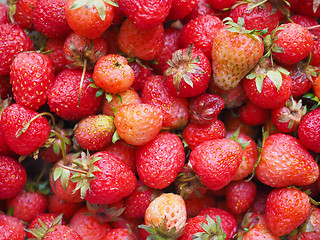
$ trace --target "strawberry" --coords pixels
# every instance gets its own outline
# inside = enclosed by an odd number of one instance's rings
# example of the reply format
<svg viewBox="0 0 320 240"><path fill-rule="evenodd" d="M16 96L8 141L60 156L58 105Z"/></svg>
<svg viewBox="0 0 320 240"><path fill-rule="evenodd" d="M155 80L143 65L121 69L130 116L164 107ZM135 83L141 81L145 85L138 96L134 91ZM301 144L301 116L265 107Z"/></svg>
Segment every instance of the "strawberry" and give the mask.
<svg viewBox="0 0 320 240"><path fill-rule="evenodd" d="M205 92L208 86L209 81L211 76L211 69L210 62L206 56L200 51L194 49L193 44L190 44L187 48L183 49L179 49L172 54L172 59L169 59L168 62L169 67L165 70L164 74L165 78L165 83L171 93L178 96L183 97L193 97L201 94Z"/></svg>
<svg viewBox="0 0 320 240"><path fill-rule="evenodd" d="M205 16L200 16L184 25L181 30L181 34L179 39L179 43L182 48L186 48L192 43L194 44L195 48L202 51L209 60L211 60L211 55L212 49L213 39L215 35L223 25L221 21L218 17L211 15L203 15Z"/></svg>
<svg viewBox="0 0 320 240"><path fill-rule="evenodd" d="M13 25L8 23L6 24L0 24L0 52L2 52L0 59L0 76L4 76L9 74L10 70L10 66L14 58L19 52L24 51L29 51L33 50L33 42L26 34L18 25Z"/></svg>
<svg viewBox="0 0 320 240"><path fill-rule="evenodd" d="M135 77L133 84L131 86L132 89L140 93L144 86L144 84L146 80L151 74L151 69L143 64L140 64L136 61L131 61L130 60L129 65L134 71ZM158 56L160 57L163 55L161 54ZM160 61L158 60L157 60L158 62ZM158 65L157 63L156 65ZM165 46L164 47L165 49Z"/></svg>
<svg viewBox="0 0 320 240"><path fill-rule="evenodd" d="M14 59L11 65L10 70L10 82L12 86L13 95L16 102L21 105L29 108L36 111L44 104L46 103L47 99L48 91L54 81L55 76L53 67L50 58L46 55L34 52L20 52Z"/></svg>
<svg viewBox="0 0 320 240"><path fill-rule="evenodd" d="M225 103L225 108L229 109L232 108L236 108L240 106L246 102L248 98L247 97L243 89L242 84L238 84L237 86L230 90L224 90L216 86L213 81L210 81L209 84L209 91L218 95L223 98L223 99Z"/></svg>
<svg viewBox="0 0 320 240"><path fill-rule="evenodd" d="M0 185L0 199L5 199L13 197L17 195L21 190L25 184L26 182L27 176L25 168L17 161L10 157L4 156L0 156L0 176L1 174L0 180L1 178Z"/></svg>
<svg viewBox="0 0 320 240"><path fill-rule="evenodd" d="M103 150L111 141L115 130L115 127L113 122L113 118L106 115L100 114L96 115L92 115L87 117L83 119L75 126L74 131L74 135L77 142L82 148L90 150L95 151Z"/></svg>
<svg viewBox="0 0 320 240"><path fill-rule="evenodd" d="M226 21L226 26L218 31L213 39L212 56L213 82L219 87L226 90L229 90L235 87L240 81L244 77L249 73L260 60L263 54L264 50L262 39L256 34L264 34L264 31L256 31L254 35L251 31L244 29L244 22L243 18L239 18L238 23L231 21Z"/></svg>
<svg viewBox="0 0 320 240"><path fill-rule="evenodd" d="M298 128L298 135L301 142L304 146L311 150L315 152L320 152L320 148L319 141L320 137L319 132L318 130L320 126L319 123L320 109L318 108L316 109L311 111L306 115L303 118Z"/></svg>
<svg viewBox="0 0 320 240"><path fill-rule="evenodd" d="M215 197L208 191L206 193L201 195L202 196L197 196L196 194L192 194L187 198L185 200L186 205L187 213L188 218L191 218L197 216L202 209L205 208L217 206L216 205L217 202Z"/></svg>
<svg viewBox="0 0 320 240"><path fill-rule="evenodd" d="M97 62L94 68L93 75L93 80L96 85L101 88L106 92L116 94L124 91L128 89L132 84L135 78L133 69L129 66L126 58L120 55L116 54L108 54L108 55L101 57Z"/></svg>
<svg viewBox="0 0 320 240"><path fill-rule="evenodd" d="M90 86L92 77L92 73L87 71L84 76L84 79L81 94L79 107L79 90L82 73L81 69L66 69L57 75L54 83L49 90L48 95L48 104L51 111L55 113L59 116L66 120L75 121L80 120L85 117L96 114L99 111L102 100L102 96L96 96L98 89Z"/></svg>
<svg viewBox="0 0 320 240"><path fill-rule="evenodd" d="M207 15L218 15L219 13L217 10L213 9L209 3L210 0L198 0L196 4L196 6L194 6L191 12L182 20L183 24L187 24L190 21L200 16Z"/></svg>
<svg viewBox="0 0 320 240"><path fill-rule="evenodd" d="M226 130L224 125L222 121L218 119L216 119L212 124L208 125L201 125L195 124L191 122L183 129L182 134L184 140L188 145L189 149L193 149L202 143L209 140L220 139L224 138L226 135Z"/></svg>
<svg viewBox="0 0 320 240"><path fill-rule="evenodd" d="M259 180L263 183L270 186L279 188L293 185L302 186L315 182L319 175L319 169L317 164L312 156L299 140L287 134L278 133L269 136L265 141L262 147L260 161L256 169L256 173Z"/></svg>
<svg viewBox="0 0 320 240"><path fill-rule="evenodd" d="M60 73L61 71L66 69L67 61L66 57L65 57L63 49L64 43L64 39L54 39L50 38L46 40L45 51L49 51L48 55L52 62L52 65L54 69L56 74Z"/></svg>
<svg viewBox="0 0 320 240"><path fill-rule="evenodd" d="M1 115L1 119L0 123L2 132L5 136L6 141L11 149L16 153L20 155L28 155L40 148L45 143L49 136L50 131L50 127L48 121L44 117L40 115L36 112L32 110L15 103L6 108Z"/></svg>
<svg viewBox="0 0 320 240"><path fill-rule="evenodd" d="M145 225L141 225L139 226L147 231L153 235L160 237L167 238L177 238L183 231L186 221L187 216L186 211L185 203L181 196L176 194L170 193L163 193L158 197L153 200L148 207L145 214Z"/></svg>
<svg viewBox="0 0 320 240"><path fill-rule="evenodd" d="M169 14L166 19L166 21L177 20L181 20L190 13L195 6L197 2L197 0L172 0L171 8L170 9Z"/></svg>
<svg viewBox="0 0 320 240"><path fill-rule="evenodd" d="M290 0L288 1L291 7L291 10L295 12L295 13L302 14L308 16L315 17L319 17L320 15L320 10L318 2L313 0L307 0L300 2L302 1L296 0Z"/></svg>
<svg viewBox="0 0 320 240"><path fill-rule="evenodd" d="M149 104L144 104L131 104L121 107L115 115L114 123L116 127L117 132L121 138L130 144L136 146L143 145L155 138L162 128L163 118L161 110L157 107L153 106Z"/></svg>
<svg viewBox="0 0 320 240"><path fill-rule="evenodd" d="M210 0L208 1L209 3L212 7L213 8L221 11L227 9L225 8L229 8L234 5L237 1L238 0Z"/></svg>
<svg viewBox="0 0 320 240"><path fill-rule="evenodd" d="M24 230L25 227L21 221L20 222L18 218L12 216L8 216L4 214L0 214L0 235L3 239L18 240L24 240L26 236L26 232Z"/></svg>
<svg viewBox="0 0 320 240"><path fill-rule="evenodd" d="M11 20L11 22L14 22L19 25L22 29L26 29L30 30L34 29L32 22L33 7L34 7L38 0L20 0L16 1L8 1L9 11L9 16Z"/></svg>
<svg viewBox="0 0 320 240"><path fill-rule="evenodd" d="M67 22L65 12L66 4L66 0L38 0L32 8L33 10L32 19L32 23L35 29L46 36L50 38L59 38L64 39L71 31L71 30Z"/></svg>
<svg viewBox="0 0 320 240"><path fill-rule="evenodd" d="M213 190L218 190L229 184L235 174L237 169L241 163L242 151L240 144L233 140L224 138L222 139L209 140L200 144L195 148L191 152L189 159L189 161L193 169L200 178L200 181L207 187Z"/></svg>
<svg viewBox="0 0 320 240"><path fill-rule="evenodd" d="M155 75L156 76L149 77L145 83L141 96L142 102L148 104L155 106L161 109L163 118L163 123L162 127L167 130L174 129L181 129L187 124L189 117L188 107L188 103L187 99L178 97L171 94L167 89L163 81L163 76Z"/></svg>
<svg viewBox="0 0 320 240"><path fill-rule="evenodd" d="M69 226L77 232L84 240L86 239L90 239L103 240L106 235L111 229L110 225L107 223L100 223L98 219L93 216L90 215L90 211L86 207L82 207L74 214L70 221Z"/></svg>
<svg viewBox="0 0 320 240"><path fill-rule="evenodd" d="M318 22L313 17L304 15L297 14L293 16L290 16L290 18L293 22L298 24L302 26L307 28L315 26L319 25L318 24ZM320 36L320 30L317 28L313 29L311 28L310 30L308 29L312 34L316 36Z"/></svg>
<svg viewBox="0 0 320 240"><path fill-rule="evenodd" d="M172 0L164 0L158 1L154 0L150 1L140 0L130 1L122 0L118 0L119 7L126 16L133 24L139 28L146 29L150 29L156 27L164 22L169 13L171 6Z"/></svg>
<svg viewBox="0 0 320 240"><path fill-rule="evenodd" d="M293 188L280 188L272 190L267 199L266 206L266 216L267 224L271 232L277 236L282 236L290 233L305 221L308 217L311 212L311 206L309 198L305 193L297 189Z"/></svg>
<svg viewBox="0 0 320 240"><path fill-rule="evenodd" d="M136 161L137 171L139 175L141 181L148 186L155 189L162 189L170 185L174 181L178 174L181 170L184 164L185 160L185 155L183 145L179 137L174 134L167 132L162 132L156 136L153 140L146 144L137 148L135 158L136 156Z"/></svg>
<svg viewBox="0 0 320 240"><path fill-rule="evenodd" d="M112 22L114 15L114 7L115 3L112 1L106 1L100 0L90 3L89 1L73 0L67 0L65 8L65 14L67 22L71 29L76 33L87 38L92 39L100 37L104 31L108 29Z"/></svg>
<svg viewBox="0 0 320 240"><path fill-rule="evenodd" d="M257 125L261 125L266 122L266 121L270 116L270 110L261 107L254 104L249 100L248 99L239 109L239 117L241 121L242 122L247 125L251 125L253 126Z"/></svg>
<svg viewBox="0 0 320 240"><path fill-rule="evenodd" d="M0 24L7 23L8 23L8 13L7 15L8 10L8 6L4 4L1 3L0 6Z"/></svg>
<svg viewBox="0 0 320 240"><path fill-rule="evenodd" d="M107 235L102 239L105 240L135 240L136 238L130 230L123 228L115 228L111 230L107 233Z"/></svg>
<svg viewBox="0 0 320 240"><path fill-rule="evenodd" d="M136 57L147 61L155 59L160 53L164 43L164 31L163 24L160 24L152 28L148 29L142 29L136 26L128 19L125 19L121 25L118 37L118 44L120 49L128 56L132 58Z"/></svg>
<svg viewBox="0 0 320 240"><path fill-rule="evenodd" d="M6 205L7 209L13 208L13 216L19 218L19 219L29 223L33 220L36 216L45 212L47 208L47 200L46 196L40 193L36 192L27 191L23 189L19 193L19 194L12 198L6 200Z"/></svg>

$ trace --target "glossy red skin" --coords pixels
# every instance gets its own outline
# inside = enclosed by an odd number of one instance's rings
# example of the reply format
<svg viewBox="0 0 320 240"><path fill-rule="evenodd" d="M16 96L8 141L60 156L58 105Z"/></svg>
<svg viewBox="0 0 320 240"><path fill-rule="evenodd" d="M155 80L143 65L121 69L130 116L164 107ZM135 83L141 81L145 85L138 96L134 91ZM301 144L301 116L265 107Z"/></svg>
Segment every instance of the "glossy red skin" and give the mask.
<svg viewBox="0 0 320 240"><path fill-rule="evenodd" d="M295 229L305 221L308 217L311 211L311 205L308 196L303 192L299 190L292 188L281 188L272 190L267 199L266 204L266 216L267 224L272 233L278 236L282 236L288 234Z"/></svg>
<svg viewBox="0 0 320 240"><path fill-rule="evenodd" d="M90 181L90 187L86 194L85 199L91 203L96 204L107 204L116 202L123 198L127 196L134 190L136 186L137 180L134 174L126 164L117 158L110 154L105 151L101 152L97 152L91 156L92 159L96 157L102 157L93 164L102 170L101 172L95 171L92 173L97 177Z"/></svg>
<svg viewBox="0 0 320 240"><path fill-rule="evenodd" d="M197 0L172 0L172 2L169 14L167 18L166 17L166 21L177 20L181 20L190 13L191 13L192 9L196 6Z"/></svg>
<svg viewBox="0 0 320 240"><path fill-rule="evenodd" d="M74 230L70 227L65 225L58 225L53 228L54 230L55 231L48 232L43 238L43 240L83 240L81 236Z"/></svg>
<svg viewBox="0 0 320 240"><path fill-rule="evenodd" d="M26 233L24 229L25 227L21 221L19 221L19 219L15 217L6 215L4 214L0 214L0 224L1 226L0 231L0 235L3 239L18 240L24 240L26 236Z"/></svg>
<svg viewBox="0 0 320 240"><path fill-rule="evenodd" d="M33 6L34 7L38 0L18 0L16 4L16 10L14 15L13 16L14 19L17 24L23 29L27 29L30 30L35 28L32 25L32 18L33 10L31 6Z"/></svg>
<svg viewBox="0 0 320 240"><path fill-rule="evenodd" d="M8 19L7 12L8 8L7 5L1 3L0 6L0 24L7 23L8 23Z"/></svg>
<svg viewBox="0 0 320 240"><path fill-rule="evenodd" d="M265 240L280 240L280 238L271 233L267 226L261 224L257 224L259 225L256 225L243 235L243 240L254 240L258 239Z"/></svg>
<svg viewBox="0 0 320 240"><path fill-rule="evenodd" d="M113 144L109 144L104 150L113 155L124 162L132 171L132 172L136 173L136 168L135 151L135 147L130 145L131 144L126 143L123 139L120 139Z"/></svg>
<svg viewBox="0 0 320 240"><path fill-rule="evenodd" d="M245 124L254 126L263 124L268 119L270 115L270 111L269 110L258 106L254 104L250 101L247 101L240 107L239 112L239 116L241 121Z"/></svg>
<svg viewBox="0 0 320 240"><path fill-rule="evenodd" d="M164 22L169 13L172 4L172 0L151 0L153 1L147 0L118 0L119 7L126 16L133 24L139 28L146 29L150 29L156 27Z"/></svg>
<svg viewBox="0 0 320 240"><path fill-rule="evenodd" d="M63 218L65 221L69 221L76 211L82 206L83 206L83 202L75 203L77 202L70 202L63 200L54 194L47 196L48 202L48 212L53 214L57 214L58 215L62 213L63 214Z"/></svg>
<svg viewBox="0 0 320 240"><path fill-rule="evenodd" d="M215 36L219 29L223 27L221 20L217 17L212 15L203 15L205 16L200 16L192 20L182 27L181 34L179 39L179 43L181 48L186 48L192 43L194 44L195 48L203 52L206 57L211 61L211 56L213 41L214 36Z"/></svg>
<svg viewBox="0 0 320 240"><path fill-rule="evenodd" d="M46 103L48 91L53 83L55 78L54 71L51 60L49 57L43 54L34 52L20 52L14 59L10 67L10 82L12 86L13 95L16 102L17 103L30 109L37 111L40 107Z"/></svg>
<svg viewBox="0 0 320 240"><path fill-rule="evenodd" d="M93 77L91 72L86 72L84 78L81 94L80 101L80 108L79 105L79 90L80 82L82 71L81 69L66 69L58 74L54 83L51 87L48 94L48 104L50 108L50 111L55 113L62 118L66 120L75 121L81 120L83 118L95 114L99 111L103 96L96 97L97 88L87 87L92 83L88 80Z"/></svg>
<svg viewBox="0 0 320 240"><path fill-rule="evenodd" d="M234 5L237 1L238 0L210 0L208 1L212 7L213 8L221 11L226 8L229 8Z"/></svg>
<svg viewBox="0 0 320 240"><path fill-rule="evenodd" d="M141 181L146 185L152 188L157 189L162 189L170 185L175 179L182 169L185 161L185 155L183 146L182 142L178 136L174 134L167 132L162 132L157 135L152 141L136 149L136 161L137 171Z"/></svg>
<svg viewBox="0 0 320 240"><path fill-rule="evenodd" d="M115 228L108 232L108 233L103 240L136 240L136 238L128 229L122 228Z"/></svg>
<svg viewBox="0 0 320 240"><path fill-rule="evenodd" d="M190 21L200 16L207 15L215 15L219 12L215 10L214 10L209 3L209 0L198 0L196 4L193 8L191 12L185 17L182 19L183 24L187 24Z"/></svg>
<svg viewBox="0 0 320 240"><path fill-rule="evenodd" d="M66 69L67 61L67 60L65 57L63 49L64 43L64 39L58 39L50 38L46 41L45 50L47 51L51 51L48 55L52 62L52 65L55 71L56 75L62 71Z"/></svg>
<svg viewBox="0 0 320 240"><path fill-rule="evenodd" d="M170 27L168 27L164 29L164 43L160 53L159 54L155 59L156 63L158 64L153 64L151 63L150 65L155 73L161 75L162 75L165 70L168 66L167 62L172 56L173 52L174 52L180 48L179 43L180 31L181 30L176 28Z"/></svg>
<svg viewBox="0 0 320 240"><path fill-rule="evenodd" d="M204 223L207 224L206 216L202 215L199 215L188 219L186 225L184 229L184 233L177 239L180 240L192 240L194 234L200 232L204 232L204 231L201 225Z"/></svg>
<svg viewBox="0 0 320 240"><path fill-rule="evenodd" d="M19 162L14 159L10 157L4 156L0 156L0 190L0 199L5 199L13 197L17 195L21 190L25 184L27 177L26 171L24 168Z"/></svg>
<svg viewBox="0 0 320 240"><path fill-rule="evenodd" d="M121 50L128 56L133 58L136 57L147 61L155 59L160 53L162 49L164 42L164 29L162 24L156 26L156 27L148 29L142 29L137 27L127 18L121 25L118 37L118 45Z"/></svg>
<svg viewBox="0 0 320 240"><path fill-rule="evenodd" d="M35 29L46 36L50 38L59 38L63 39L71 32L71 28L69 26L67 22L65 13L66 1L64 0L38 0L33 7L32 22Z"/></svg>
<svg viewBox="0 0 320 240"><path fill-rule="evenodd" d="M104 3L106 7L106 16L104 20L101 19L96 8L94 7L89 8L85 6L76 9L72 9L73 3L74 5L75 0L67 0L65 8L65 13L68 24L73 31L82 36L86 37L90 39L94 39L100 37L103 33L111 25L114 15L114 7L109 4L105 2Z"/></svg>
<svg viewBox="0 0 320 240"><path fill-rule="evenodd" d="M288 1L291 7L291 9L290 10L296 13L312 17L320 17L320 9L319 6L315 13L313 10L313 0L307 0L303 1L295 0L290 0Z"/></svg>
<svg viewBox="0 0 320 240"><path fill-rule="evenodd" d="M318 39L316 40L314 40L314 45L312 51L312 59L310 63L312 65L316 66L320 66L320 40Z"/></svg>
<svg viewBox="0 0 320 240"><path fill-rule="evenodd" d="M304 15L296 14L289 18L293 21L293 22L305 27L310 27L318 25L317 21L313 17ZM310 29L309 31L316 36L320 36L320 32L319 28L314 28L316 29Z"/></svg>
<svg viewBox="0 0 320 240"><path fill-rule="evenodd" d="M185 140L188 145L189 149L193 149L202 143L209 140L220 139L224 138L226 135L226 130L224 125L222 121L218 119L216 119L212 124L208 125L201 125L195 124L191 122L186 126L182 132L183 139Z"/></svg>
<svg viewBox="0 0 320 240"><path fill-rule="evenodd" d="M90 212L86 207L82 207L74 214L70 221L69 226L77 232L82 238L83 239L91 239L102 240L111 229L110 225L106 222L104 223L100 223L98 219L93 216L87 215L91 213Z"/></svg>
<svg viewBox="0 0 320 240"><path fill-rule="evenodd" d="M290 75L286 75L281 73L282 77L282 84L279 90L279 92L267 75L263 80L263 85L261 93L257 91L255 79L251 80L246 78L242 81L244 90L250 101L254 104L262 108L272 109L277 108L284 106L286 102L289 98L291 94L292 88L292 80Z"/></svg>
<svg viewBox="0 0 320 240"><path fill-rule="evenodd" d="M235 218L232 213L229 212L225 210L219 208L215 208L211 207L212 208L206 208L202 209L198 215L198 216L202 216L209 215L212 219L216 221L216 217L219 216L220 216L221 222L221 226L224 231L225 232L227 237L226 239L232 239L232 238L236 232L237 228L237 223Z"/></svg>
<svg viewBox="0 0 320 240"><path fill-rule="evenodd" d="M235 141L228 139L225 138L221 139L209 140L202 143L192 150L189 159L191 165L196 174L200 177L202 183L207 187L212 190L218 190L229 184L235 174L237 169L241 163L242 151L240 144Z"/></svg>
<svg viewBox="0 0 320 240"><path fill-rule="evenodd" d="M142 102L158 107L162 111L163 119L163 123L162 127L165 129L182 129L187 123L189 118L188 105L188 101L186 98L182 98L172 95L167 89L163 81L163 76L159 75L155 75L148 78L144 85L141 97Z"/></svg>
<svg viewBox="0 0 320 240"><path fill-rule="evenodd" d="M173 75L170 75L165 78L165 83L171 93L177 96L184 97L194 97L203 93L206 91L211 77L211 66L210 62L206 56L200 51L193 49L192 58L193 59L197 57L199 57L199 62L196 64L203 70L203 74L190 73L193 84L193 87L192 87L186 83L182 76L182 79L179 86L179 90L178 92L174 84L174 80ZM183 54L185 53L186 49L181 49Z"/></svg>
<svg viewBox="0 0 320 240"><path fill-rule="evenodd" d="M134 71L135 78L133 83L131 86L131 88L138 92L139 92L143 89L145 82L151 74L151 70L149 68L142 66L135 61L131 62L129 62L129 65Z"/></svg>
<svg viewBox="0 0 320 240"><path fill-rule="evenodd" d="M256 184L252 181L241 180L239 181L234 181L229 184L226 188L226 202L229 210L234 214L240 214L246 212L251 206L256 198L257 188Z"/></svg>
<svg viewBox="0 0 320 240"><path fill-rule="evenodd" d="M296 65L291 66L287 67L287 70L290 71L290 75L292 80L292 89L291 93L294 99L295 98L296 99L307 93L312 87L312 81L309 80L308 77L307 73L303 70L305 69L301 69ZM312 60L314 57L313 55Z"/></svg>
<svg viewBox="0 0 320 240"><path fill-rule="evenodd" d="M275 36L276 40L273 42L284 49L283 52L273 52L273 58L279 63L285 65L292 65L297 63L304 58L308 57L313 48L314 42L312 34L310 33L308 29L298 24L292 23L288 23L286 24L282 24L278 27L285 28L278 31ZM299 49L297 49L296 45L299 45Z"/></svg>
<svg viewBox="0 0 320 240"><path fill-rule="evenodd" d="M275 11L277 12L273 12L274 10L272 5L270 2L266 2L261 6L256 7L248 12L248 4L243 4L239 5L231 10L229 16L230 17L235 21L233 22L237 22L239 17L241 17L244 19L245 23L244 27L249 30L262 30L267 29L267 34L271 34L272 30L276 28L279 23L281 16L282 18L282 13L278 10Z"/></svg>
<svg viewBox="0 0 320 240"><path fill-rule="evenodd" d="M114 17L113 17L111 26L117 26L121 24L125 18L126 17L122 10L121 11L120 7L116 7L115 9L114 7Z"/></svg>
<svg viewBox="0 0 320 240"><path fill-rule="evenodd" d="M134 81L134 72L132 68L128 64L127 59L123 56L116 54L109 54L99 58L94 68L93 75L93 80L98 87L102 88L105 92L110 93L116 94L122 92L126 90L131 86Z"/></svg>
<svg viewBox="0 0 320 240"><path fill-rule="evenodd" d="M19 52L24 51L29 51L33 50L33 42L19 26L8 23L9 24L0 24L0 52L3 52L0 56L0 76L4 76L9 75L10 70L10 66L14 58Z"/></svg>
<svg viewBox="0 0 320 240"><path fill-rule="evenodd" d="M59 214L46 213L42 213L33 219L28 226L28 230L34 229L37 227L35 226L41 227L40 220L48 227L52 224L54 220L58 215ZM36 238L32 233L28 232L27 233L28 240L30 238ZM66 225L66 223L67 222L63 221L62 225Z"/></svg>
<svg viewBox="0 0 320 240"><path fill-rule="evenodd" d="M0 155L7 156L14 158L18 155L12 151L9 147L6 141L5 136L2 132L1 127L0 130Z"/></svg>
<svg viewBox="0 0 320 240"><path fill-rule="evenodd" d="M42 116L36 118L29 126L26 131L22 133L19 137L15 137L16 133L20 131L28 121L39 114L32 110L15 103L6 108L3 112L1 116L1 130L5 136L6 141L9 147L16 153L20 155L28 155L43 146L49 136L50 131L50 127L47 119Z"/></svg>
<svg viewBox="0 0 320 240"><path fill-rule="evenodd" d="M317 180L319 173L319 169L317 164L312 156L309 152L298 139L289 135L281 133L269 135L262 148L260 161L256 169L256 175L261 182L272 187L285 187L293 185L300 186L311 184Z"/></svg>
<svg viewBox="0 0 320 240"><path fill-rule="evenodd" d="M30 223L36 216L45 212L47 208L47 200L46 196L36 192L28 192L24 190L22 190L19 194L12 198L6 200L6 208L8 209L12 207L13 207L13 216L18 218L26 222Z"/></svg>
<svg viewBox="0 0 320 240"><path fill-rule="evenodd" d="M190 117L191 122L201 125L209 125L215 122L219 114L225 106L225 103L223 99L219 95L207 93L205 93L191 99L189 103L189 107Z"/></svg>
<svg viewBox="0 0 320 240"><path fill-rule="evenodd" d="M319 133L320 125L320 120L319 122L320 114L320 109L318 108L316 109L311 111L306 115L304 117L300 123L298 130L298 135L301 142L304 146L313 151L319 153L320 151L320 131Z"/></svg>

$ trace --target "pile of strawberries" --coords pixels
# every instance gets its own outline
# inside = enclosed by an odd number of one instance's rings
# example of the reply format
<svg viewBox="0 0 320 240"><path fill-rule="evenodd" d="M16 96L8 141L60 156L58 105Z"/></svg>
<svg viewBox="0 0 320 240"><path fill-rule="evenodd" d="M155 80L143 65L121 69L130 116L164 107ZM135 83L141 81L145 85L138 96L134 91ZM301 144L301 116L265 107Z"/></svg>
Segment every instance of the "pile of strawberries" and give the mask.
<svg viewBox="0 0 320 240"><path fill-rule="evenodd" d="M320 149L320 0L88 0L7 0L7 4L0 5L0 240L44 239L49 240L173 240L221 240L228 239L251 240L320 240L320 184L318 160Z"/></svg>

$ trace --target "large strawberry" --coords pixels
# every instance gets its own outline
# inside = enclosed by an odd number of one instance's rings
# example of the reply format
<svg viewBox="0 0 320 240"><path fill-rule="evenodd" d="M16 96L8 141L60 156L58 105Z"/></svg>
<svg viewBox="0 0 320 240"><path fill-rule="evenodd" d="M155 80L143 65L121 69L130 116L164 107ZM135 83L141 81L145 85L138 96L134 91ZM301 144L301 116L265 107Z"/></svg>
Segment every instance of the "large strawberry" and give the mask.
<svg viewBox="0 0 320 240"><path fill-rule="evenodd" d="M24 227L25 227L21 221L20 222L18 218L12 216L8 216L4 214L0 214L0 235L3 239L18 240L24 240L26 236L26 232L24 231Z"/></svg>
<svg viewBox="0 0 320 240"><path fill-rule="evenodd" d="M299 140L287 134L278 133L269 136L265 141L262 147L260 161L256 169L258 179L263 183L272 187L284 187L294 185L301 186L310 184L316 181L319 175L319 169L317 164L312 156Z"/></svg>
<svg viewBox="0 0 320 240"><path fill-rule="evenodd" d="M40 115L36 112L32 110L22 106L18 104L12 104L4 110L2 114L0 123L2 131L10 148L15 152L20 155L28 155L40 148L45 143L49 136L50 131L50 127L47 119Z"/></svg>
<svg viewBox="0 0 320 240"><path fill-rule="evenodd" d="M237 24L230 20L226 22L226 26L218 31L213 39L212 56L212 60L213 80L216 85L222 89L229 90L235 87L239 83L241 79L249 73L260 60L263 55L264 49L263 41L257 34L264 34L266 31L260 31L246 30L244 27L244 22L243 18L239 18Z"/></svg>

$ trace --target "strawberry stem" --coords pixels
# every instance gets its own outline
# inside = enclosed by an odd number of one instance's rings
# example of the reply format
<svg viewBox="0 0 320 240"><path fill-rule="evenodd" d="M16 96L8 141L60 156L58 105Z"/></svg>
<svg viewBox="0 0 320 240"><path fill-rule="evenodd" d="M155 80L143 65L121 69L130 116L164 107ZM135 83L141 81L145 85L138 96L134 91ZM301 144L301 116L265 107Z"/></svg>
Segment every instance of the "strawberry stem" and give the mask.
<svg viewBox="0 0 320 240"><path fill-rule="evenodd" d="M267 2L268 2L268 0L264 0L254 5L247 10L248 11L250 11L255 8L262 5Z"/></svg>
<svg viewBox="0 0 320 240"><path fill-rule="evenodd" d="M82 174L87 175L87 172L83 170L77 169L75 169L71 167L69 167L60 163L57 164L57 165L62 168L70 171L75 172Z"/></svg>
<svg viewBox="0 0 320 240"><path fill-rule="evenodd" d="M83 84L85 72L86 72L87 64L87 58L84 59L84 64L82 73L81 78L79 89L78 104L78 105L80 108L80 104L81 92Z"/></svg>
<svg viewBox="0 0 320 240"><path fill-rule="evenodd" d="M62 136L55 130L52 129L51 132L55 134L60 140L61 141L61 145L62 157L63 163L67 164L66 155L66 145L65 141L64 141Z"/></svg>
<svg viewBox="0 0 320 240"><path fill-rule="evenodd" d="M308 31L309 30L315 29L320 27L320 25L315 25L313 26L307 27Z"/></svg>

